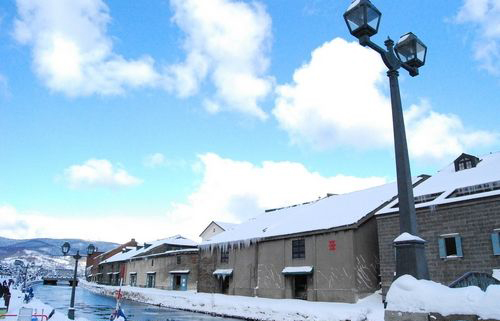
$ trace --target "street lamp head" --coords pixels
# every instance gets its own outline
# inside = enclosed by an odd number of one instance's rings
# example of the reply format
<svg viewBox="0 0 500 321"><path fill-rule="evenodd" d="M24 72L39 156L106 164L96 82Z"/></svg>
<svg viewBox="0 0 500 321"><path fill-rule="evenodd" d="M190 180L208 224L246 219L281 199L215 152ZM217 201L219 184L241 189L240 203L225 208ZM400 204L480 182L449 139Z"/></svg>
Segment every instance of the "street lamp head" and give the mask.
<svg viewBox="0 0 500 321"><path fill-rule="evenodd" d="M90 244L87 248L87 253L90 257L93 253L94 255L95 250L95 246L92 244Z"/></svg>
<svg viewBox="0 0 500 321"><path fill-rule="evenodd" d="M354 0L343 15L346 23L349 29L350 33L358 39L364 36L368 36L369 37L375 35L378 31L380 21L382 13L368 0Z"/></svg>
<svg viewBox="0 0 500 321"><path fill-rule="evenodd" d="M70 249L70 244L67 242L65 242L61 247L61 248L63 255L67 255Z"/></svg>
<svg viewBox="0 0 500 321"><path fill-rule="evenodd" d="M420 39L411 32L401 36L401 37L397 43L394 48L399 59L411 67L416 68L422 67L425 63L427 51L427 48Z"/></svg>

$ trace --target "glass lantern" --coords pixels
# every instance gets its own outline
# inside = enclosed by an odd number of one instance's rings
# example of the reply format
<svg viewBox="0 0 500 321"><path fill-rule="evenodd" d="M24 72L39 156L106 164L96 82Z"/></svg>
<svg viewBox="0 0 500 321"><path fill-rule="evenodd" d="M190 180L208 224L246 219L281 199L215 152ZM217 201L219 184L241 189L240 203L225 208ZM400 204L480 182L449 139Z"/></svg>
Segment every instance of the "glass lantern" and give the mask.
<svg viewBox="0 0 500 321"><path fill-rule="evenodd" d="M416 68L422 67L425 63L426 56L427 52L427 47L413 33L409 32L401 37L397 43L394 48L399 59L411 67Z"/></svg>
<svg viewBox="0 0 500 321"><path fill-rule="evenodd" d="M368 0L354 0L348 8L344 14L344 18L351 34L358 38L365 36L369 37L375 35L378 31L379 26L381 17L381 12Z"/></svg>

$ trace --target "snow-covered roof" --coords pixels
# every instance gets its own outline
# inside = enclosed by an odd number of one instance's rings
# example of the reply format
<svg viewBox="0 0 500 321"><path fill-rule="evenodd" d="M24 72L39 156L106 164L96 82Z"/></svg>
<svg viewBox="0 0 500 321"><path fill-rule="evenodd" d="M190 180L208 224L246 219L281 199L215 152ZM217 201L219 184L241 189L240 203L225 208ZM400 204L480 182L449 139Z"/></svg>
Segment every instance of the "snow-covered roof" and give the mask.
<svg viewBox="0 0 500 321"><path fill-rule="evenodd" d="M480 157L481 160L476 167L455 171L455 167L453 162L414 188L415 206L417 208L446 204L497 195L500 195L500 151ZM376 213L381 214L393 213L398 211L397 203L399 199L396 199Z"/></svg>
<svg viewBox="0 0 500 321"><path fill-rule="evenodd" d="M330 196L313 202L263 213L258 216L236 226L231 230L215 235L209 240L202 242L201 247L209 246L213 244L238 243L297 233L321 230L350 225L356 223L365 216L393 198L397 193L396 183L390 183L376 187L344 194Z"/></svg>
<svg viewBox="0 0 500 321"><path fill-rule="evenodd" d="M231 275L233 273L233 269L216 269L213 273L213 275Z"/></svg>
<svg viewBox="0 0 500 321"><path fill-rule="evenodd" d="M145 258L161 256L177 254L190 253L194 253L199 251L199 249L197 248L189 248L187 249L183 249L166 251L164 252L146 255L137 255L133 257L134 259L137 258Z"/></svg>
<svg viewBox="0 0 500 321"><path fill-rule="evenodd" d="M282 270L282 274L308 274L312 273L313 269L313 267L311 266L294 266L292 267L286 267Z"/></svg>
<svg viewBox="0 0 500 321"><path fill-rule="evenodd" d="M215 224L216 225L225 231L233 229L237 224L233 223L229 223L220 221L211 221L207 226L200 234L199 236L202 236L209 228Z"/></svg>
<svg viewBox="0 0 500 321"><path fill-rule="evenodd" d="M226 231L234 229L234 227L238 225L238 224L233 223L229 223L220 221L213 221L213 222Z"/></svg>
<svg viewBox="0 0 500 321"><path fill-rule="evenodd" d="M147 244L150 246L145 246L139 249L135 248L130 250L126 252L121 252L101 262L100 264L123 261L133 258L131 257L139 256L159 246L166 244L170 245L185 246L197 246L197 243L189 239L185 238L180 235L177 235L163 239L157 240Z"/></svg>
<svg viewBox="0 0 500 321"><path fill-rule="evenodd" d="M408 241L413 241L424 242L426 241L417 236L411 234L407 232L405 232L401 234L392 242L396 243Z"/></svg>
<svg viewBox="0 0 500 321"><path fill-rule="evenodd" d="M190 273L190 270L188 269L184 270L174 270L168 272L171 274L186 274Z"/></svg>

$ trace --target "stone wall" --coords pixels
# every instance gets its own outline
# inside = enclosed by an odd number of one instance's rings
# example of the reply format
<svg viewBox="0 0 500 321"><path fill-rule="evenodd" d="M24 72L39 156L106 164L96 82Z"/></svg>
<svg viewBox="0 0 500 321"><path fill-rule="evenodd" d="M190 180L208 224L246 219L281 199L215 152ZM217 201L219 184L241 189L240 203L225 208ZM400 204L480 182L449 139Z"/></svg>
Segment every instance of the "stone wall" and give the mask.
<svg viewBox="0 0 500 321"><path fill-rule="evenodd" d="M142 287L147 287L147 276L148 272L155 272L155 288L172 290L173 284L173 275L169 272L177 270L189 270L187 277L187 290L196 290L198 277L198 252L192 253L175 253L164 255L142 258L133 259L126 263L126 269L125 284L130 285L130 273L136 273L137 277L137 286ZM177 258L179 255L181 261L178 265Z"/></svg>
<svg viewBox="0 0 500 321"><path fill-rule="evenodd" d="M467 272L473 271L491 273L493 268L500 268L500 256L494 256L491 240L491 234L495 228L500 228L500 197L485 198L457 203L440 205L436 207L417 209L417 219L419 235L427 241L425 246L430 276L433 281L439 282L447 285ZM377 216L379 250L381 259L380 264L382 287L384 295L392 282L395 270L395 254L392 242L399 234L399 217L395 214ZM460 233L463 254L463 258L439 258L438 236L449 233Z"/></svg>
<svg viewBox="0 0 500 321"><path fill-rule="evenodd" d="M198 292L220 292L220 285L213 275L214 269L233 269L233 274L229 280L229 294L275 298L293 298L293 276L282 274L284 267L313 266L312 274L307 276L307 300L320 301L356 302L361 297L376 290L379 286L378 259L378 250L375 218L372 218L362 224L357 230L349 229L334 231L307 233L278 239L261 241L246 248L236 247L230 250L228 263L220 263L220 252L218 248L211 250L201 250L200 257ZM305 239L305 258L292 258L292 240Z"/></svg>

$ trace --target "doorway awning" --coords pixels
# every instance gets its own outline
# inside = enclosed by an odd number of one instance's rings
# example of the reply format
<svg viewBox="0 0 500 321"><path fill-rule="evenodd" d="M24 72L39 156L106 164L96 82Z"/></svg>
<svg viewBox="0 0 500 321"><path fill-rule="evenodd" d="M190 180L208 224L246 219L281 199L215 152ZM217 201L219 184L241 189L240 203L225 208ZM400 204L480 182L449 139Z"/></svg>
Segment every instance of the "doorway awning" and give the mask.
<svg viewBox="0 0 500 321"><path fill-rule="evenodd" d="M186 274L190 273L190 270L188 269L186 270L174 270L168 272L171 274Z"/></svg>
<svg viewBox="0 0 500 321"><path fill-rule="evenodd" d="M213 273L213 275L218 276L231 276L233 272L233 269L216 269Z"/></svg>
<svg viewBox="0 0 500 321"><path fill-rule="evenodd" d="M299 275L312 274L313 268L312 266L294 266L292 267L286 267L282 270L282 274L287 275Z"/></svg>

